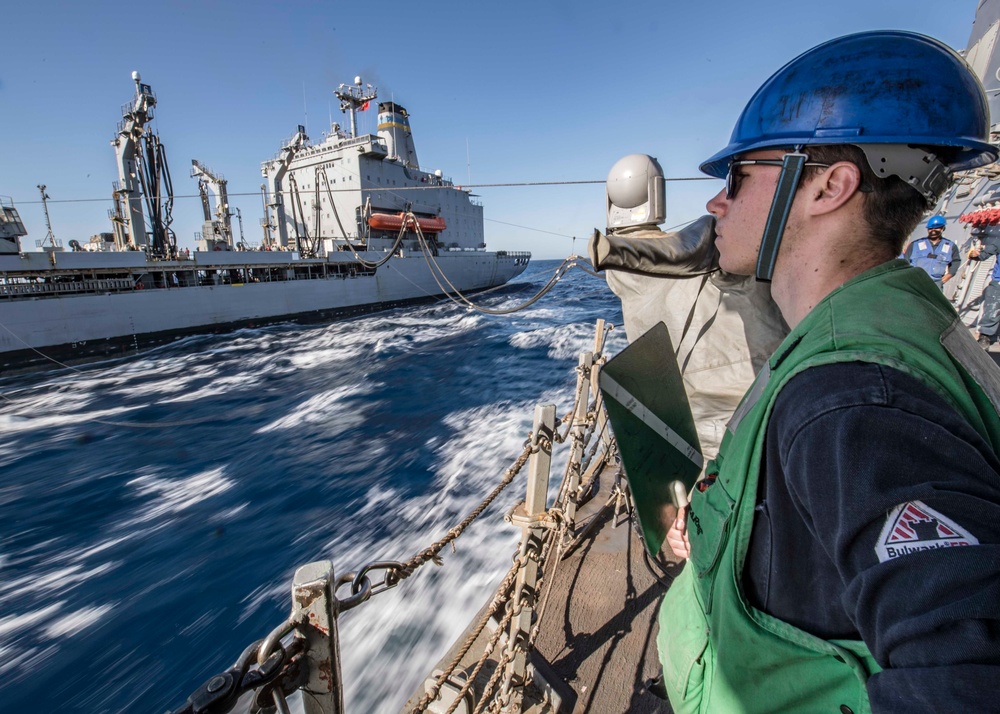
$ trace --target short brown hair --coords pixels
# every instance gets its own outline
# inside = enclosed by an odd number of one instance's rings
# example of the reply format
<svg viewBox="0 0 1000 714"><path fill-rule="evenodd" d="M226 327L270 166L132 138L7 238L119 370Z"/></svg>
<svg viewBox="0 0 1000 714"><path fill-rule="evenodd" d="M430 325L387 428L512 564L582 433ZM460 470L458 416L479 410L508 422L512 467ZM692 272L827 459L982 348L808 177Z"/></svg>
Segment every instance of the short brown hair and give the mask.
<svg viewBox="0 0 1000 714"><path fill-rule="evenodd" d="M920 193L897 176L882 178L874 173L863 151L855 145L806 146L805 151L812 161L829 164L845 161L855 164L861 172L863 199L863 214L869 235L876 243L885 247L891 256L897 256L902 252L905 242L922 218L928 205ZM815 173L820 169L810 168Z"/></svg>

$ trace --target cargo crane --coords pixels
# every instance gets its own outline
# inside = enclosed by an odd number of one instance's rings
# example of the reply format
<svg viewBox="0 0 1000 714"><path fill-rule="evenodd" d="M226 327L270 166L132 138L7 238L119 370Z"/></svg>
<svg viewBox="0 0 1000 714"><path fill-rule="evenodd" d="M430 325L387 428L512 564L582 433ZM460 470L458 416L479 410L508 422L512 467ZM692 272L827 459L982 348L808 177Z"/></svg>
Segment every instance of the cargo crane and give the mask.
<svg viewBox="0 0 1000 714"><path fill-rule="evenodd" d="M135 98L122 108L123 119L118 126L118 132L111 143L115 150L120 179L115 186L114 194L116 209L112 217L116 234L124 244L122 248L143 250L154 258L172 258L176 256L176 237L170 226L172 219L173 192L164 146L150 126L156 99L149 84L142 84L139 72L132 72L136 88ZM149 224L147 229L144 202Z"/></svg>
<svg viewBox="0 0 1000 714"><path fill-rule="evenodd" d="M265 230L265 247L272 248L285 249L289 247L288 234L288 220L283 197L283 183L289 167L296 154L308 145L309 139L303 125L299 125L296 134L284 144L277 158L272 162L263 165L262 175L266 182L262 187L263 198L266 210L265 218L262 224ZM300 226L293 224L297 235L300 233ZM274 235L273 230L277 230L277 239Z"/></svg>
<svg viewBox="0 0 1000 714"><path fill-rule="evenodd" d="M198 179L198 187L203 206L204 220L200 250L230 250L234 249L231 221L232 214L229 209L226 179L205 167L196 160L192 160L191 176ZM211 193L215 204L214 214L211 208L209 193Z"/></svg>

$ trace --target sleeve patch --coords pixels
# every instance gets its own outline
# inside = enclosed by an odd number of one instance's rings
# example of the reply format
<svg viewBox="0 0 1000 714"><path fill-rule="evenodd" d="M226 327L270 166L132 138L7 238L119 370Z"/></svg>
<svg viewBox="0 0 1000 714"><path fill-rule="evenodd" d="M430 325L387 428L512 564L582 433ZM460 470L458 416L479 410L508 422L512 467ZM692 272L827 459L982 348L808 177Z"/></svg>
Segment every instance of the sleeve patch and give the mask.
<svg viewBox="0 0 1000 714"><path fill-rule="evenodd" d="M875 548L879 561L884 562L918 551L959 546L978 545L978 539L958 524L920 501L912 501L900 505L890 511Z"/></svg>

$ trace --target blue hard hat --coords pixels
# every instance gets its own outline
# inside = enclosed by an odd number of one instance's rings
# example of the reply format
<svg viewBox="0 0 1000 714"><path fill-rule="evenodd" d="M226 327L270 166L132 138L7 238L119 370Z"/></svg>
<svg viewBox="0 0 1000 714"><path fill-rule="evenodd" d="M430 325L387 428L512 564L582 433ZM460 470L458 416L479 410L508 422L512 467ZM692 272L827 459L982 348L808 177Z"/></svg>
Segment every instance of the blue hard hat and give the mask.
<svg viewBox="0 0 1000 714"><path fill-rule="evenodd" d="M943 228L946 226L946 221L944 217L939 215L935 215L930 218L926 225L926 229Z"/></svg>
<svg viewBox="0 0 1000 714"><path fill-rule="evenodd" d="M728 145L701 165L701 170L712 177L725 178L730 160L740 154L770 147L851 144L860 146L878 144L907 144L958 149L946 162L948 170L962 170L990 163L997 159L998 150L988 143L990 125L988 104L982 85L965 60L946 45L930 37L903 31L870 31L837 38L809 50L779 69L751 98L737 122Z"/></svg>

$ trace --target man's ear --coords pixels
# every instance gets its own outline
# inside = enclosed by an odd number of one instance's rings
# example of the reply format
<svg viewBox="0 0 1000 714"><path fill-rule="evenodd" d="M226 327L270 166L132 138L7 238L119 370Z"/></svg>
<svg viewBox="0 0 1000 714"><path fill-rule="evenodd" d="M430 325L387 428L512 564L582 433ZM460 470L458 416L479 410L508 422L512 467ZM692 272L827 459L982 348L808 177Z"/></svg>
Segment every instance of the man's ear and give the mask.
<svg viewBox="0 0 1000 714"><path fill-rule="evenodd" d="M821 215L838 209L845 204L858 193L862 181L860 169L854 163L842 161L834 164L825 170L813 176L809 186L809 194L813 199L810 203L810 212L814 215Z"/></svg>

